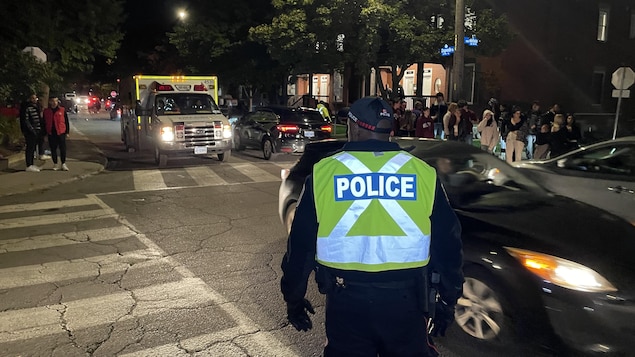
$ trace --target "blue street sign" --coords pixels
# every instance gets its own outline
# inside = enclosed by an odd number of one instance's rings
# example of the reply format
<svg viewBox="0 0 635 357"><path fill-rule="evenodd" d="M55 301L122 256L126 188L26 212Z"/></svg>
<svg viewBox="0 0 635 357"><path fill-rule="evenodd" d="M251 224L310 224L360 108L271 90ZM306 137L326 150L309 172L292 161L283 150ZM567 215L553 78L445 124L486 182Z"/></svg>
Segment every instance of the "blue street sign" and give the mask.
<svg viewBox="0 0 635 357"><path fill-rule="evenodd" d="M467 37L467 35L464 39L464 43L469 46L476 47L478 46L478 42L481 41L474 35L470 36L472 37Z"/></svg>
<svg viewBox="0 0 635 357"><path fill-rule="evenodd" d="M455 52L455 47L453 46L448 46L446 43L443 48L440 49L441 56L445 57L450 56Z"/></svg>

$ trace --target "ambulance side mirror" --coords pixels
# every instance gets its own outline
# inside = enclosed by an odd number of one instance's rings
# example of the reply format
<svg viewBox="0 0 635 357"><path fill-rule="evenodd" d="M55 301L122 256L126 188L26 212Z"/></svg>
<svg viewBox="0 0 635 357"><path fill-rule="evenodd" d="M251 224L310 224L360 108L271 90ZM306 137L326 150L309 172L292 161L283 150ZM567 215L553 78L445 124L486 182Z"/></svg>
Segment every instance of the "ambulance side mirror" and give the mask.
<svg viewBox="0 0 635 357"><path fill-rule="evenodd" d="M135 116L143 116L148 115L148 111L142 107L141 102L137 100L136 102L135 109Z"/></svg>

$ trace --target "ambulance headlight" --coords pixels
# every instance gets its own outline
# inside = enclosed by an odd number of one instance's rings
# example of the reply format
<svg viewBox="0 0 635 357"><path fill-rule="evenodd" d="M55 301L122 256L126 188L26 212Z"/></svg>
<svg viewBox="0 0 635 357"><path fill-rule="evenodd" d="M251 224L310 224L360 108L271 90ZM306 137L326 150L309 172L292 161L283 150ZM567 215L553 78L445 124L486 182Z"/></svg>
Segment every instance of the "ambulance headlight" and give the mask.
<svg viewBox="0 0 635 357"><path fill-rule="evenodd" d="M174 140L174 132L172 127L162 127L161 130L161 140L167 142L175 141Z"/></svg>
<svg viewBox="0 0 635 357"><path fill-rule="evenodd" d="M223 124L223 138L228 139L232 137L232 132L231 125L229 125L225 124L224 126Z"/></svg>

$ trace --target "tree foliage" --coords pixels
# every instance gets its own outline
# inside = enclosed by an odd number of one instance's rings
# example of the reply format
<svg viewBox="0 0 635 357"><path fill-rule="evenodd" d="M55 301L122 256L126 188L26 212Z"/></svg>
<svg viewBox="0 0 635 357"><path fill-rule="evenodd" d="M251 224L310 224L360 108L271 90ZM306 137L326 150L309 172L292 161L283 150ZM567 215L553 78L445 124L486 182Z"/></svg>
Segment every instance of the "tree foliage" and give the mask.
<svg viewBox="0 0 635 357"><path fill-rule="evenodd" d="M6 14L0 25L0 39L3 44L0 50L0 57L8 60L0 63L0 82L5 92L19 91L20 86L38 87L38 81L61 87L61 79L71 74L79 72L91 72L96 56L102 56L113 62L123 36L120 27L123 20L122 0L95 0L79 3L73 0L31 0L24 2L5 1L0 3L0 13ZM47 63L43 64L27 59L20 53L23 48L28 46L40 47L47 55Z"/></svg>
<svg viewBox="0 0 635 357"><path fill-rule="evenodd" d="M184 65L181 71L191 74L218 74L224 87L236 90L239 85L248 88L249 93L255 90L266 91L274 82L278 87L282 84L286 70L272 60L266 47L249 39L248 34L250 28L264 22L271 21L274 11L269 1L234 0L229 7L225 1L213 0L193 0L188 3L187 17L174 27L173 31L167 34L170 45L175 47Z"/></svg>
<svg viewBox="0 0 635 357"><path fill-rule="evenodd" d="M440 61L439 48L445 43L451 43L454 36L454 8L445 1L395 0L274 0L275 16L271 22L256 26L249 31L252 38L266 45L274 59L287 66L296 73L330 70L341 70L347 66L353 67L358 74L367 74L372 67L379 73L380 66L391 66L393 75L392 88L396 88L406 68L415 63ZM505 17L499 17L483 4L470 2L476 11L477 22L473 29L475 34L480 37L484 46L482 53L491 54L506 46L508 37ZM435 20L440 17L446 20L441 28Z"/></svg>

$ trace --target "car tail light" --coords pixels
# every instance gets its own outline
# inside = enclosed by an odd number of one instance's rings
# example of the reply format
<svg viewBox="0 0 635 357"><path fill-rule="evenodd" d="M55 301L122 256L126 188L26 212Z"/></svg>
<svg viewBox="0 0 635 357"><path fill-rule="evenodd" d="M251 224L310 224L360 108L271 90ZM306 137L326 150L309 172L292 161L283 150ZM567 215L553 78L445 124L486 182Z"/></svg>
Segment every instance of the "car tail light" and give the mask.
<svg viewBox="0 0 635 357"><path fill-rule="evenodd" d="M276 126L277 130L283 133L298 133L300 129L299 128L297 125L280 124Z"/></svg>
<svg viewBox="0 0 635 357"><path fill-rule="evenodd" d="M290 169L281 169L280 175L282 180L286 180L290 173Z"/></svg>
<svg viewBox="0 0 635 357"><path fill-rule="evenodd" d="M206 91L207 89L204 84L200 84L198 85L194 85L193 89L195 90L193 91Z"/></svg>
<svg viewBox="0 0 635 357"><path fill-rule="evenodd" d="M332 133L332 126L328 125L322 125L320 129L325 132Z"/></svg>

